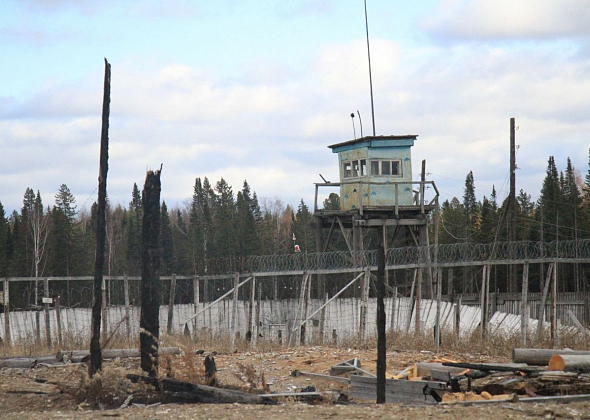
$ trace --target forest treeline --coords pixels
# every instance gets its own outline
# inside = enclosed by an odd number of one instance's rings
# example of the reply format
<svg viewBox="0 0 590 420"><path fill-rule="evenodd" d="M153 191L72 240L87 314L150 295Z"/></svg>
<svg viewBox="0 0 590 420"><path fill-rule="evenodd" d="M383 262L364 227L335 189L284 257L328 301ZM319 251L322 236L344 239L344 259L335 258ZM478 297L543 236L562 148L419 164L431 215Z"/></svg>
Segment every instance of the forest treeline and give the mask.
<svg viewBox="0 0 590 420"><path fill-rule="evenodd" d="M246 180L237 194L223 178L213 185L206 179L196 178L192 198L186 205L169 209L164 201L161 207L162 228L161 235L162 255L161 274L213 274L230 268L227 264L238 266L240 260L252 255L293 253L295 243L304 252L314 252L316 245L312 211L302 199L296 209L278 199L259 199ZM66 185L62 184L55 195L54 205L44 205L40 192L28 187L24 194L22 208L7 215L0 202L0 277L14 276L25 277L90 275L93 271L95 248L95 203L89 211L77 208L76 200ZM551 241L590 237L590 165L584 179L567 158L565 171L558 171L554 158L550 156L539 198L535 201L522 189L516 197L516 228L517 240ZM499 203L495 188L490 195L477 200L474 176L471 171L466 177L463 196L444 201L441 205L439 243L471 242L477 243L507 240L507 226L505 221L500 224L507 201ZM140 275L140 256L142 209L141 194L138 186L133 184L129 205L108 204L105 275ZM567 268L561 273L563 290L588 290L584 268ZM476 272L465 271L456 286L458 290L477 291ZM325 208L339 208L338 194L332 194L323 204ZM496 288L503 289L506 285L503 273L496 270ZM331 249L346 250L346 244L337 234ZM364 243L367 249L375 248L374 237L368 234ZM397 238L394 246L405 246L404 238Z"/></svg>

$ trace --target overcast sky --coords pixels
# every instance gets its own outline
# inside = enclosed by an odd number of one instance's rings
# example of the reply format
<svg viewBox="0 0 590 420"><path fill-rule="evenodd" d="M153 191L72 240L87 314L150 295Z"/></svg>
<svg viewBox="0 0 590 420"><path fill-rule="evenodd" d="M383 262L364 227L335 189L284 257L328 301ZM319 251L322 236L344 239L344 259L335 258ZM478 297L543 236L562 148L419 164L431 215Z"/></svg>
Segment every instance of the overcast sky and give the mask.
<svg viewBox="0 0 590 420"><path fill-rule="evenodd" d="M104 57L112 63L112 89L108 193L113 203L128 204L134 181L141 187L147 168L158 168L163 162L162 197L169 205L182 205L192 194L195 177L207 177L214 183L223 177L238 191L246 178L259 197L280 197L286 203L296 204L302 198L311 205L319 172L330 180L338 180L337 157L325 146L354 138L350 113L360 110L365 134L372 134L363 0L142 1L2 0L0 6L0 198L8 212L21 207L25 188L39 189L47 206L62 183L68 184L80 207L96 199ZM507 192L509 136L509 117L516 117L518 154L517 186L537 198L550 154L555 156L559 169L564 169L567 156L584 175L587 170L590 134L590 0L402 1L368 0L377 135L419 134L413 151L414 179L419 178L420 161L426 158L429 177L439 185L442 200L461 195L466 174L473 169L478 197L489 196L494 183L501 199Z"/></svg>

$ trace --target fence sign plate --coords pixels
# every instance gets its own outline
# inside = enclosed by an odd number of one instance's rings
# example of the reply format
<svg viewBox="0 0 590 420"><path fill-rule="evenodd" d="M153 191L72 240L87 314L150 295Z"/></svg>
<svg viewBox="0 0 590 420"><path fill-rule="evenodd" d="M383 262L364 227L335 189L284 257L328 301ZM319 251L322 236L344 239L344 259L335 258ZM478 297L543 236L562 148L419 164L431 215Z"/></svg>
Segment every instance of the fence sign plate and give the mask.
<svg viewBox="0 0 590 420"><path fill-rule="evenodd" d="M45 304L52 304L53 302L53 298L51 298L43 297L42 299L42 303Z"/></svg>
<svg viewBox="0 0 590 420"><path fill-rule="evenodd" d="M3 305L4 305L4 291L0 291L0 304Z"/></svg>

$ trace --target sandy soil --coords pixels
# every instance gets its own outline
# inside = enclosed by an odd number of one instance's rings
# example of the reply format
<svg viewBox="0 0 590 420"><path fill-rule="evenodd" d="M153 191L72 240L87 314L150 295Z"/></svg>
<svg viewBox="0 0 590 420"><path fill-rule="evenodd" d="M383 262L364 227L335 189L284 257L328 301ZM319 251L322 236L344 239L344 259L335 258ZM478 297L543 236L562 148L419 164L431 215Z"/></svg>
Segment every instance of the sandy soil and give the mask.
<svg viewBox="0 0 590 420"><path fill-rule="evenodd" d="M178 404L134 405L132 400L129 407L110 409L82 401L75 393L84 388L86 365L71 365L63 367L40 367L33 369L3 369L0 373L0 417L12 419L31 418L71 418L118 417L134 419L147 418L171 418L310 419L341 417L355 419L378 418L516 418L536 417L553 418L590 418L590 403L577 403L564 405L546 404L502 403L484 407L449 405L414 407L389 404L381 406L360 402L348 405L332 405L325 403L315 405L286 401L277 406ZM376 350L337 349L326 347L305 347L264 353L252 352L216 355L218 378L221 384L248 388L247 366L254 367L256 387L261 387L261 373L272 392L296 391L313 384L318 390L347 390L349 385L302 376L294 377L289 374L294 369L311 372L328 374L330 366L353 357L361 358L363 369L375 372ZM127 383L123 378L126 373L140 373L138 359L125 359L105 362L104 384L108 387L114 384L124 388L112 406L119 407L125 399ZM204 356L188 355L162 360L162 371L180 379L197 378ZM435 361L438 356L428 352L400 352L387 353L388 370L391 374L417 361ZM439 357L472 362L507 361L478 355L445 353Z"/></svg>

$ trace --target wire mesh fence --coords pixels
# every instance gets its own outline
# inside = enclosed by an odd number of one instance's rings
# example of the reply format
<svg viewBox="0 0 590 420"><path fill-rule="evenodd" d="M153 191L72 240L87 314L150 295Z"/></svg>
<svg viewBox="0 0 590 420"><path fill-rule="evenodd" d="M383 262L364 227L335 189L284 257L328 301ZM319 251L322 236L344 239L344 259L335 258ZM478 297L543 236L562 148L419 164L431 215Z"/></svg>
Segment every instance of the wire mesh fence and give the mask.
<svg viewBox="0 0 590 420"><path fill-rule="evenodd" d="M305 277L301 275L267 276L261 277L242 275L238 291L234 292L234 278L201 278L190 276L162 277L161 303L159 319L161 333L187 334L193 337L206 336L210 338L235 336L257 341L263 340L292 345L300 343L323 343L338 344L348 340L362 340L376 335L376 302L373 285L363 286L363 273L339 273L320 276L309 276L308 289L303 286ZM86 344L90 335L92 294L90 278L48 278L35 280L12 279L2 282L5 288L9 283L10 301L20 305L9 304L10 310L0 316L0 334L4 340L10 335L10 342L26 345L42 342ZM136 342L139 336L140 304L140 279L135 277L106 277L104 283L103 331L106 338L117 333L130 342ZM455 303L442 300L439 312L441 329L454 332L456 321L460 318L458 331L463 335L473 334L479 327L481 310L476 302L459 306ZM416 301L410 297L397 294L386 299L387 326L391 331L410 332L416 328ZM489 331L495 333L513 332L520 321L517 306L508 306L492 314ZM434 328L436 320L437 300L422 299L420 307L420 330L425 332ZM31 293L41 280L45 301L31 303ZM568 324L565 312L558 309L563 324ZM320 296L320 282L324 282L326 295ZM530 330L536 330L536 319L529 322ZM569 303L558 302L558 307Z"/></svg>

